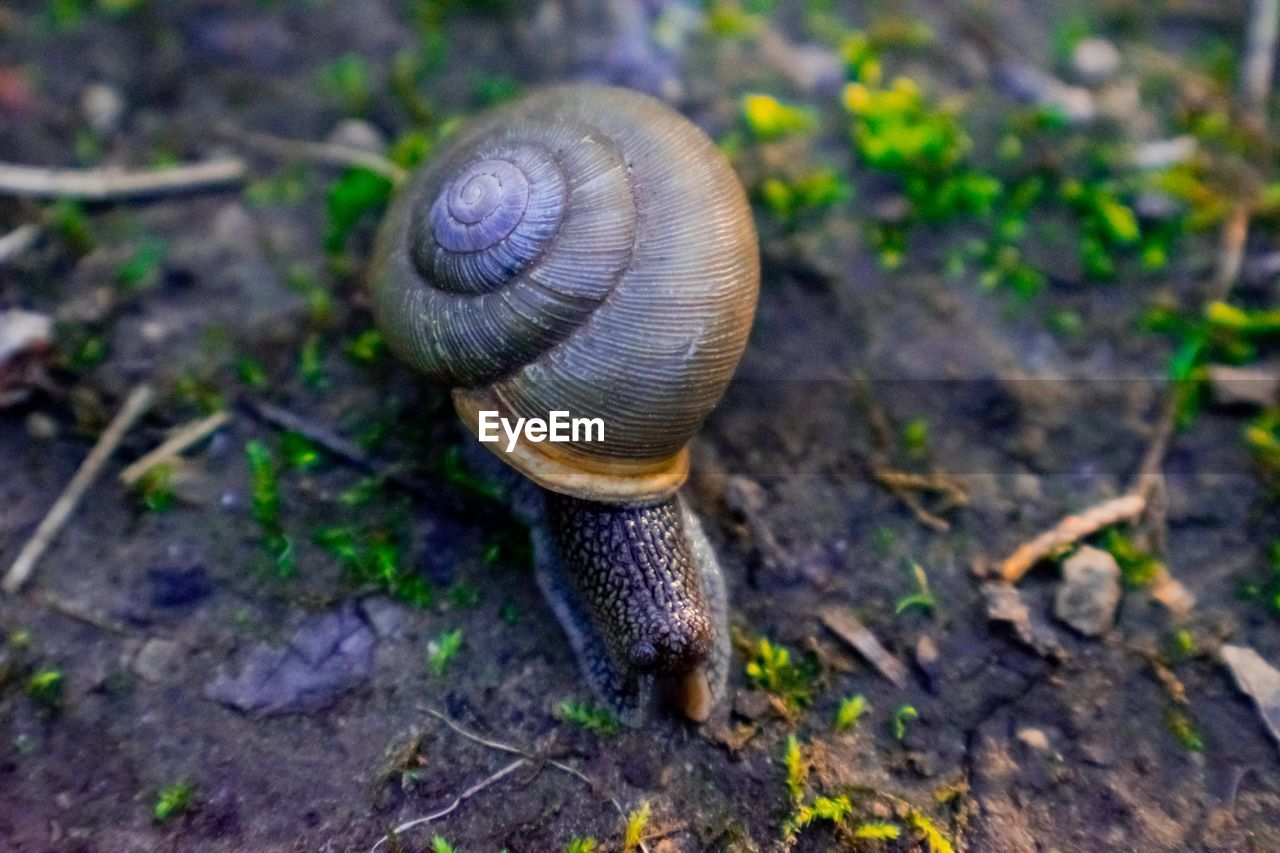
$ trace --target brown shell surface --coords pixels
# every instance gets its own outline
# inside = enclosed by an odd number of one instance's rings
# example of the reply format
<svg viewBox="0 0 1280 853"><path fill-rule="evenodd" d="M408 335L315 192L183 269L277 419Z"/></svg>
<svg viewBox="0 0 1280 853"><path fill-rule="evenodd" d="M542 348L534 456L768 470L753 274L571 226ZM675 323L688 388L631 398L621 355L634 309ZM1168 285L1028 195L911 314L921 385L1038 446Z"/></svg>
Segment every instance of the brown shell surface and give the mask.
<svg viewBox="0 0 1280 853"><path fill-rule="evenodd" d="M458 411L474 432L479 410L495 410L505 418L547 418L552 410L604 421L604 440L587 443L521 442L511 455L502 443L485 445L532 479L553 490L590 499L627 502L658 499L675 491L687 472L686 443L722 396L745 346L759 291L758 243L745 193L727 161L697 126L655 99L629 90L574 84L545 89L480 116L451 138L397 195L380 231L371 276L375 314L394 351L433 379L453 387ZM450 253L431 233L437 199L471 168L503 173L509 163L555 164L557 186L540 195L535 184L525 214L546 236L548 221L557 224L543 246L516 232L495 246L502 260ZM474 271L485 280L475 285L440 279ZM495 263L511 268L510 278L491 287ZM547 198L564 210L535 209Z"/></svg>

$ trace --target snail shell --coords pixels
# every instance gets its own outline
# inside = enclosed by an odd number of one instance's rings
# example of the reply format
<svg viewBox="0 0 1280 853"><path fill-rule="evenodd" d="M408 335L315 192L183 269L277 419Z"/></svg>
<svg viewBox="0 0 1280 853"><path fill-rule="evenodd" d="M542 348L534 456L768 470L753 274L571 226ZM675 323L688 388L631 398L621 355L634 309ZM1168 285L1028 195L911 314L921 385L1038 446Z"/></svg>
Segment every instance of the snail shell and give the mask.
<svg viewBox="0 0 1280 853"><path fill-rule="evenodd" d="M393 349L426 375L454 389L455 408L476 433L479 410L497 410L503 418L546 418L554 409L604 421L604 439L588 443L521 442L509 455L501 445L486 445L529 478L552 491L595 501L636 504L671 496L688 474L687 442L723 394L745 345L756 302L759 278L757 239L745 193L725 158L695 125L649 96L617 88L575 85L546 89L488 112L449 139L396 197L377 240L372 277L375 314Z"/></svg>

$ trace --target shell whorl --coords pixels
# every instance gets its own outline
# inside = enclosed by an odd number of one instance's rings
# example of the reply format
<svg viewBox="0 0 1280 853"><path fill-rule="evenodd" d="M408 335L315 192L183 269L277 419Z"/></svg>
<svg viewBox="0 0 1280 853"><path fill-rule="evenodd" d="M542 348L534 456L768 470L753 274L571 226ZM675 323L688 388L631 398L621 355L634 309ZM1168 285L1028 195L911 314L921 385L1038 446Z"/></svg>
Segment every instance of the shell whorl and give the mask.
<svg viewBox="0 0 1280 853"><path fill-rule="evenodd" d="M743 189L728 164L701 130L656 100L631 91L593 86L548 88L479 117L450 139L398 194L380 232L372 276L375 313L393 348L418 369L454 388L458 411L474 430L477 410L494 408L507 417L546 417L553 409L604 421L604 441L579 444L524 443L507 461L552 490L604 500L628 500L665 495L678 486L687 462L681 450L722 394L741 354L754 312L759 276L757 239Z"/></svg>

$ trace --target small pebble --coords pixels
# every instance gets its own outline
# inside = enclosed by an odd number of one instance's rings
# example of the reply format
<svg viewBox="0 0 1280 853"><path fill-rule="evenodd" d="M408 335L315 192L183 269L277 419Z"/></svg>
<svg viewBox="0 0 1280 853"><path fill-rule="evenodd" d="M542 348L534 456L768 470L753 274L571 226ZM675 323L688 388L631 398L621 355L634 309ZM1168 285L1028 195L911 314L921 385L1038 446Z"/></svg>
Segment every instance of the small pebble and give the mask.
<svg viewBox="0 0 1280 853"><path fill-rule="evenodd" d="M1120 569L1111 553L1085 545L1064 562L1062 567L1063 579L1055 595L1054 612L1056 617L1087 636L1099 636L1107 632L1112 626L1121 594L1119 582Z"/></svg>
<svg viewBox="0 0 1280 853"><path fill-rule="evenodd" d="M380 154L386 146L386 141L380 131L368 122L357 119L344 119L330 133L327 141L332 144Z"/></svg>
<svg viewBox="0 0 1280 853"><path fill-rule="evenodd" d="M132 663L132 671L144 680L153 683L162 682L176 673L179 667L183 647L176 641L158 638L149 638L138 652Z"/></svg>
<svg viewBox="0 0 1280 853"><path fill-rule="evenodd" d="M1080 79L1088 83L1097 83L1105 81L1117 73L1121 64L1121 53L1111 41L1096 37L1082 39L1075 47L1072 58L1073 68Z"/></svg>
<svg viewBox="0 0 1280 853"><path fill-rule="evenodd" d="M1018 730L1016 736L1018 740L1027 746L1038 751L1047 752L1050 748L1050 743L1048 737L1044 731L1040 729L1031 727L1025 727Z"/></svg>
<svg viewBox="0 0 1280 853"><path fill-rule="evenodd" d="M86 86L81 93L81 111L89 127L96 133L103 136L109 135L118 129L125 110L124 102L118 90L106 84L94 83Z"/></svg>
<svg viewBox="0 0 1280 853"><path fill-rule="evenodd" d="M27 417L25 423L26 431L31 438L46 441L56 438L59 432L58 424L54 418L42 412L32 412Z"/></svg>

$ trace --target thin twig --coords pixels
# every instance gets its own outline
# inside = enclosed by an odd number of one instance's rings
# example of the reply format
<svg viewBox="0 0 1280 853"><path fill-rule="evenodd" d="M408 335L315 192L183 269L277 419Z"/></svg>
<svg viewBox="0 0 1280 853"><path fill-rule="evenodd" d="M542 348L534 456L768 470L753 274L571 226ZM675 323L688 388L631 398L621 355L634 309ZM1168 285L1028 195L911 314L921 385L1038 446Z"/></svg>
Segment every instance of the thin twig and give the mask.
<svg viewBox="0 0 1280 853"><path fill-rule="evenodd" d="M1004 580L1011 583L1016 581L1038 562L1063 548L1118 522L1137 518L1145 509L1146 501L1141 495L1127 494L1093 507L1078 515L1070 515L1064 518L1053 527L1021 546L1001 564L1000 573Z"/></svg>
<svg viewBox="0 0 1280 853"><path fill-rule="evenodd" d="M199 420L189 423L175 431L169 438L124 469L119 476L120 482L127 487L133 487L149 470L162 463L167 462L210 435L230 421L230 414L225 411L219 411Z"/></svg>
<svg viewBox="0 0 1280 853"><path fill-rule="evenodd" d="M360 167L377 173L386 177L394 183L400 183L408 173L395 163L379 154L350 146L340 144L291 139L254 131L247 131L226 123L217 126L220 133L247 146L278 157L303 160L342 167Z"/></svg>
<svg viewBox="0 0 1280 853"><path fill-rule="evenodd" d="M491 776L464 791L447 806L429 815L412 820L398 826L380 839L369 852L374 853L383 845L403 832L444 817L453 812L466 799L483 790L526 764L544 764L579 779L594 791L599 791L600 787L589 777L572 766L550 759L545 759L512 745L489 739L469 731L441 712L426 706L419 706L419 710L429 714L444 723L457 734L479 745L519 757ZM606 794L605 797L624 820L628 815L616 798ZM642 840L638 845L642 853L648 853L647 847Z"/></svg>
<svg viewBox="0 0 1280 853"><path fill-rule="evenodd" d="M37 225L29 223L18 227L0 237L0 265L4 264L25 252L34 245L40 234L41 228Z"/></svg>
<svg viewBox="0 0 1280 853"><path fill-rule="evenodd" d="M135 422L144 414L152 401L154 393L150 386L143 384L134 388L117 414L104 431L69 483L19 554L0 585L5 593L14 594L29 580L37 562L65 524L88 489L96 480L104 466Z"/></svg>
<svg viewBox="0 0 1280 853"><path fill-rule="evenodd" d="M967 505L969 501L968 494L961 485L943 473L920 474L883 467L873 467L872 477L888 490L913 512L918 521L941 533L950 531L950 523L938 514L954 508ZM936 512L927 509L917 495L922 492L942 495L942 501Z"/></svg>
<svg viewBox="0 0 1280 853"><path fill-rule="evenodd" d="M40 198L72 198L90 201L102 201L179 194L202 190L223 188L243 182L248 172L243 159L223 157L202 162L142 171L128 171L115 167L87 169L55 169L0 162L0 195Z"/></svg>
<svg viewBox="0 0 1280 853"><path fill-rule="evenodd" d="M447 806L431 814L414 819L397 826L377 841L371 849L370 853L375 853L384 844L403 833L451 814L467 799L481 792L522 767L529 763L528 759L519 758L462 792Z"/></svg>
<svg viewBox="0 0 1280 853"><path fill-rule="evenodd" d="M51 594L45 593L37 596L37 601L52 610L62 615L108 632L122 636L132 636L135 632L122 623L73 602L63 599Z"/></svg>

